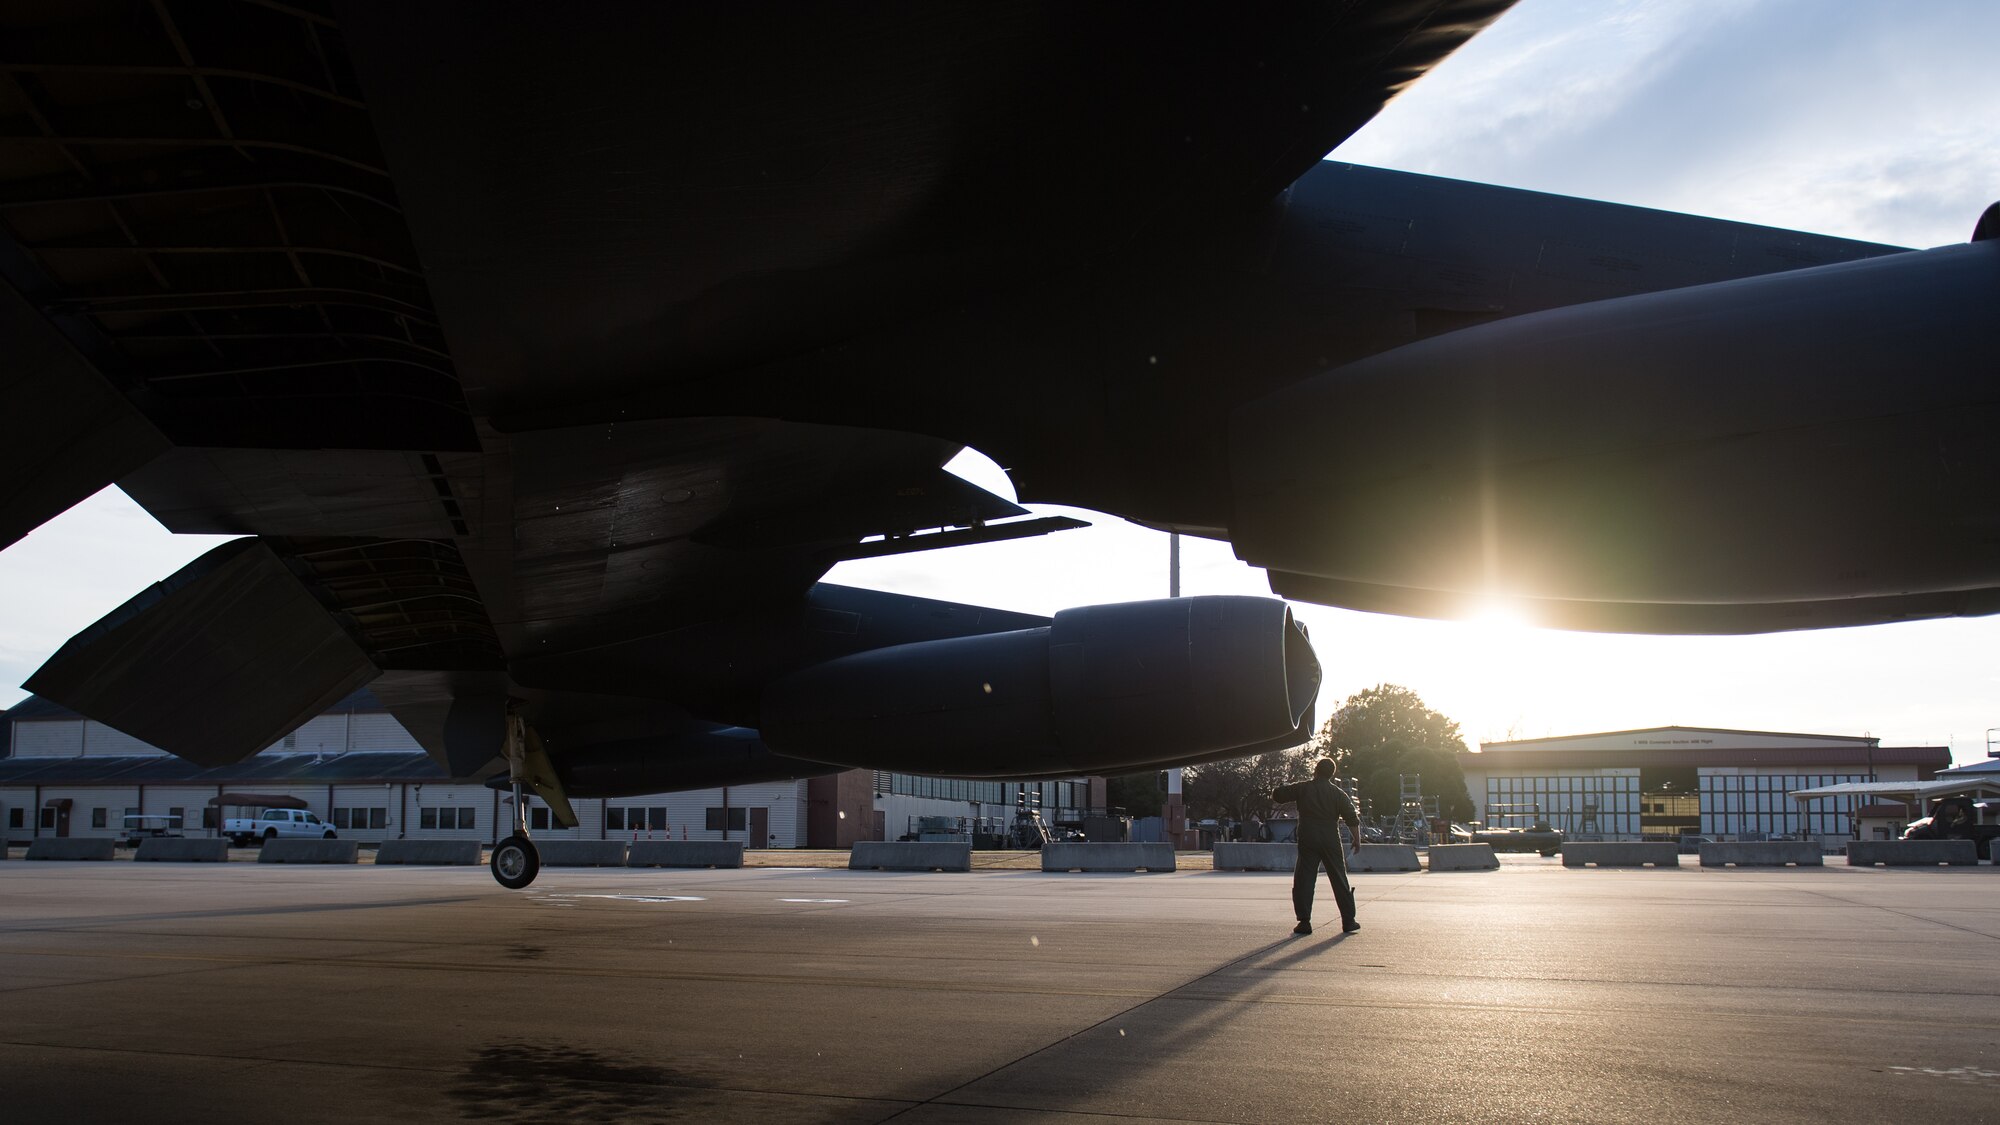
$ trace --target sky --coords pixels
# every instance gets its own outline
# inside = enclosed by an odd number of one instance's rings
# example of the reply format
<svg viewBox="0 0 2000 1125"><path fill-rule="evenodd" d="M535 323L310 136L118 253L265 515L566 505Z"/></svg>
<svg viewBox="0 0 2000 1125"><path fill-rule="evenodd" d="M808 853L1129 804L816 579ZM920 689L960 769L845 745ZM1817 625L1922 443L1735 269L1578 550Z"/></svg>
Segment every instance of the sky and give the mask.
<svg viewBox="0 0 2000 1125"><path fill-rule="evenodd" d="M1990 59L2000 35L2000 4L1979 0L1526 0L1415 85L1331 156L1358 163L1909 246L1965 241L1985 206L2000 198L2000 70ZM2000 728L2000 617L1734 638L1609 636L1533 629L1502 621L1428 622L1297 604L1326 671L1317 719L1355 692L1382 682L1403 684L1459 723L1470 743L1668 725L1878 736L1885 745L1950 745L1959 763L1984 759L1988 727ZM0 552L0 707L20 700L16 686L72 634L220 540L170 536L113 488ZM1167 594L1167 537L1104 515L1036 504L1036 512L1076 514L1094 526L1050 537L842 564L827 580L1029 612ZM1269 593L1262 573L1235 561L1227 545L1183 538L1183 594ZM953 467L976 482L1011 497L1004 472L972 450Z"/></svg>

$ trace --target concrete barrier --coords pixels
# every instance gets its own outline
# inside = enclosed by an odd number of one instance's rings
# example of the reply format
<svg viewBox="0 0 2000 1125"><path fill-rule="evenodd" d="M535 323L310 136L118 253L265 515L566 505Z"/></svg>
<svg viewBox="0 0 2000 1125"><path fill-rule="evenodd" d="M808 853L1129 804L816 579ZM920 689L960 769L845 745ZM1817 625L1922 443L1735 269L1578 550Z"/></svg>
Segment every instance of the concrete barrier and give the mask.
<svg viewBox="0 0 2000 1125"><path fill-rule="evenodd" d="M1823 855L1818 842L1804 841L1723 842L1712 841L1699 844L1699 862L1702 867L1745 866L1824 866Z"/></svg>
<svg viewBox="0 0 2000 1125"><path fill-rule="evenodd" d="M603 866L622 867L627 865L628 844L620 840L598 840L546 839L534 841L543 867L574 867Z"/></svg>
<svg viewBox="0 0 2000 1125"><path fill-rule="evenodd" d="M97 860L108 861L114 858L116 841L109 838L45 837L32 840L24 858L28 860Z"/></svg>
<svg viewBox="0 0 2000 1125"><path fill-rule="evenodd" d="M376 854L375 865L464 865L477 866L483 862L482 841L458 839L406 839L383 841Z"/></svg>
<svg viewBox="0 0 2000 1125"><path fill-rule="evenodd" d="M1433 845L1428 850L1429 870L1433 872L1449 871L1497 870L1499 866L1497 858L1490 844L1459 844L1455 845Z"/></svg>
<svg viewBox="0 0 2000 1125"><path fill-rule="evenodd" d="M743 867L744 845L741 841L649 841L633 843L629 846L627 864L632 867L692 867L739 868Z"/></svg>
<svg viewBox="0 0 2000 1125"><path fill-rule="evenodd" d="M849 868L853 870L949 871L966 872L970 870L971 843L906 841L862 841L854 844L851 850Z"/></svg>
<svg viewBox="0 0 2000 1125"><path fill-rule="evenodd" d="M136 861L199 862L228 862L228 841L220 838L194 838L150 837L142 839L134 857Z"/></svg>
<svg viewBox="0 0 2000 1125"><path fill-rule="evenodd" d="M258 863L325 864L355 864L358 860L358 843L352 840L298 839L279 839L268 840L259 850Z"/></svg>
<svg viewBox="0 0 2000 1125"><path fill-rule="evenodd" d="M1371 873L1390 872L1415 872L1421 870L1421 866L1417 850L1413 845L1399 844L1364 844L1358 852L1348 851L1343 855L1349 872Z"/></svg>
<svg viewBox="0 0 2000 1125"><path fill-rule="evenodd" d="M1969 840L1894 840L1890 841L1850 841L1846 850L1848 865L1853 866L1873 866L1878 864L1896 866L1977 865L1976 842Z"/></svg>
<svg viewBox="0 0 2000 1125"><path fill-rule="evenodd" d="M1660 869L1679 868L1679 845L1675 842L1622 841L1592 842L1565 841L1560 848L1564 867L1583 867L1594 864L1600 867L1639 867L1650 864Z"/></svg>
<svg viewBox="0 0 2000 1125"><path fill-rule="evenodd" d="M1292 871L1296 865L1297 849L1294 843L1256 842L1216 842L1213 851L1213 866L1214 870Z"/></svg>
<svg viewBox="0 0 2000 1125"><path fill-rule="evenodd" d="M1041 851L1041 869L1045 872L1086 871L1132 872L1142 869L1152 872L1172 872L1176 870L1175 854L1170 845L1164 842L1067 842L1045 844Z"/></svg>

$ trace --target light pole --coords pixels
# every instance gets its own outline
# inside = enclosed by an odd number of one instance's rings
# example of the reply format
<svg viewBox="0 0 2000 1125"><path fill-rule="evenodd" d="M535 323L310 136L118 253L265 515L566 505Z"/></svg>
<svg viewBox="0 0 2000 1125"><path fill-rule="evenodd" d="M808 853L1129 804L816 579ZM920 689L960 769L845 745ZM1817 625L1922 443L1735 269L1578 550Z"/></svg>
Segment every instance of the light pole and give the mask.
<svg viewBox="0 0 2000 1125"><path fill-rule="evenodd" d="M1185 809L1183 793L1183 768L1175 767L1167 770L1167 795L1162 814L1164 834L1173 850L1180 850L1183 840ZM1178 531L1169 531L1169 598L1180 597L1180 552Z"/></svg>

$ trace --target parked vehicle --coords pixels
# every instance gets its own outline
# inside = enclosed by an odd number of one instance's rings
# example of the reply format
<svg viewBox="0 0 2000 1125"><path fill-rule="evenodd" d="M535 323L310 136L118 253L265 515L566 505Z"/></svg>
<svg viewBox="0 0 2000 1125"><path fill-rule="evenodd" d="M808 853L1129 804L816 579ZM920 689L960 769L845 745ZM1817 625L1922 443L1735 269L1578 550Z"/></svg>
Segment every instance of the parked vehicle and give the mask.
<svg viewBox="0 0 2000 1125"><path fill-rule="evenodd" d="M146 814L128 814L123 817L123 844L136 849L144 839L153 838L183 837L181 816Z"/></svg>
<svg viewBox="0 0 2000 1125"><path fill-rule="evenodd" d="M1937 801L1932 808L1932 814L1912 822L1906 826L1902 837L1907 840L1944 839L1965 839L1974 841L1978 859L1992 858L1992 841L2000 837L2000 824L1981 822L1981 813L1984 803L1975 804L1971 797L1949 797Z"/></svg>
<svg viewBox="0 0 2000 1125"><path fill-rule="evenodd" d="M1545 857L1557 855L1565 838L1563 833L1544 822L1538 822L1526 828L1489 827L1472 834L1472 842L1489 844L1497 852L1538 852Z"/></svg>
<svg viewBox="0 0 2000 1125"><path fill-rule="evenodd" d="M336 833L331 826L323 822L314 814L304 810L267 808L254 818L228 817L223 824L223 834L236 846L246 846L253 840L265 841L276 838L336 839Z"/></svg>

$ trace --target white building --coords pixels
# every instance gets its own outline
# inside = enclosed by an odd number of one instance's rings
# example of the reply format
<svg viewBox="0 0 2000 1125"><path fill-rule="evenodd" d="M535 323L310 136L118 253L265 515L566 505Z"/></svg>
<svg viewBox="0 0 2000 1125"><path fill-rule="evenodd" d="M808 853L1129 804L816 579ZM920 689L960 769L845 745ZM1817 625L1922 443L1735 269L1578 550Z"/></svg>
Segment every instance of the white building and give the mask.
<svg viewBox="0 0 2000 1125"><path fill-rule="evenodd" d="M1802 833L1832 842L1850 837L1856 815L1867 812L1849 799L1821 801L1802 811L1787 792L1846 782L1926 780L1951 763L1948 747L1882 747L1875 738L1678 727L1657 728L1490 743L1460 757L1477 818L1495 826L1523 826L1537 816L1574 837L1604 839L1676 838L1687 834L1721 838L1761 838Z"/></svg>
<svg viewBox="0 0 2000 1125"><path fill-rule="evenodd" d="M0 829L8 843L24 843L38 835L118 837L126 814L179 816L188 835L213 834L217 815L243 815L208 805L225 792L295 798L334 827L341 837L367 843L400 838L477 838L494 843L511 829L510 795L476 782L450 778L366 689L354 693L256 756L232 766L205 769L46 700L31 697L3 715L0 726L11 726L11 753L0 759ZM921 815L989 823L1011 821L1016 801L1025 790L1054 822L1102 803L1102 781L1065 780L1025 784L959 781L855 770L819 779L773 782L625 798L575 800L576 828L555 828L543 801L530 799L530 832L554 839L742 840L754 847L845 847L857 839L896 839Z"/></svg>

